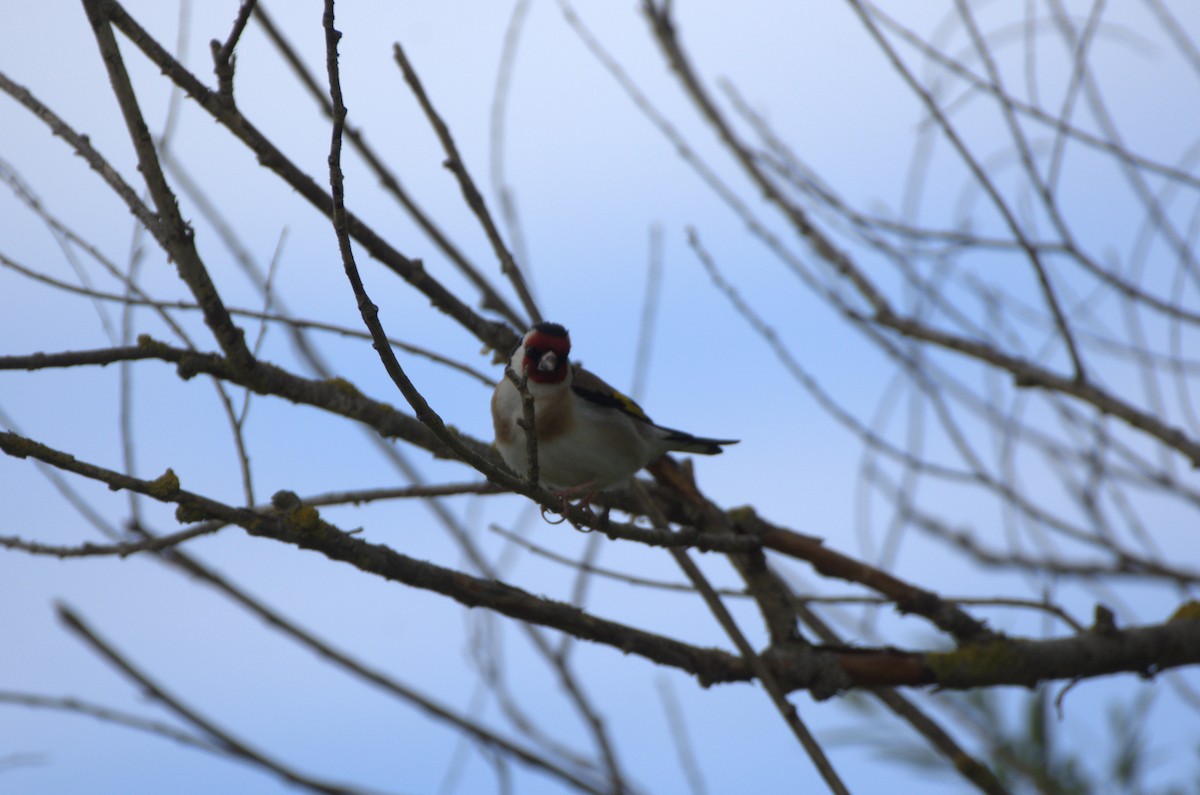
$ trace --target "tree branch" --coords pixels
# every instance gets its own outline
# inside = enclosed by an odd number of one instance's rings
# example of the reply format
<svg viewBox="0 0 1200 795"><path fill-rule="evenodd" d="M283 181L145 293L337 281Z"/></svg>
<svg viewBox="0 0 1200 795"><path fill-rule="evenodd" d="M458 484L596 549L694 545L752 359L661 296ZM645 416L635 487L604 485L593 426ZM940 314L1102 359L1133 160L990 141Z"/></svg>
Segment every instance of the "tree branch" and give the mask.
<svg viewBox="0 0 1200 795"><path fill-rule="evenodd" d="M253 369L254 359L246 345L243 331L234 324L194 245L193 232L181 216L176 199L162 172L153 140L141 114L136 97L108 19L109 4L103 0L82 0L90 22L138 159L139 166L157 210L155 221L147 227L155 236L177 268L179 274L201 307L206 321L219 345L237 368Z"/></svg>
<svg viewBox="0 0 1200 795"><path fill-rule="evenodd" d="M236 108L231 106L184 67L132 18L116 0L103 0L109 20L174 83L253 152L263 166L271 170L324 215L332 218L332 198L273 144ZM349 233L371 256L430 299L431 303L496 351L510 351L517 342L516 332L501 323L486 320L478 315L442 284L427 273L420 260L408 258L395 249L353 213L346 211L346 220Z"/></svg>
<svg viewBox="0 0 1200 795"><path fill-rule="evenodd" d="M435 131L448 157L444 164L455 176L468 206L479 220L501 265L501 269L515 289L532 324L543 320L522 273L505 243L487 208L486 203L470 175L447 126L438 114L399 43L394 43L394 57L404 76Z"/></svg>
<svg viewBox="0 0 1200 795"><path fill-rule="evenodd" d="M478 269L418 204L408 191L404 189L395 173L384 164L382 159L368 143L360 130L347 123L343 133L379 180L384 189L395 198L435 245L481 293L481 307L499 313L514 329L521 329L525 323ZM320 106L327 118L333 116L327 93L320 86L299 55L260 3L255 9L254 16L303 86ZM496 348L502 353L506 349Z"/></svg>
<svg viewBox="0 0 1200 795"><path fill-rule="evenodd" d="M330 783L306 776L244 743L164 689L136 667L85 623L71 608L59 604L58 614L63 623L105 659L137 684L141 690L211 738L214 743L231 755L273 773L291 784L316 792L332 795L354 795L362 791Z"/></svg>

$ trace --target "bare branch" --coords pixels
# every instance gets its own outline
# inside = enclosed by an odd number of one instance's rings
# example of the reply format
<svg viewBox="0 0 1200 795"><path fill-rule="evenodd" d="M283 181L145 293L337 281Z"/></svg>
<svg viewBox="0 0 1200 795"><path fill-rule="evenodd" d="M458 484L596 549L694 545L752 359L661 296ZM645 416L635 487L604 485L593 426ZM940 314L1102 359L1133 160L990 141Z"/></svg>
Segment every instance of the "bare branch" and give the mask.
<svg viewBox="0 0 1200 795"><path fill-rule="evenodd" d="M327 218L332 216L332 198L263 135L241 112L226 103L179 63L114 0L105 3L110 21L163 72L204 110L231 132L256 155L261 163L279 176ZM426 272L421 262L402 255L355 215L347 210L346 221L350 235L378 261L428 297L437 308L451 316L479 339L498 351L512 350L516 341L516 333L503 324L488 321L478 316L449 290Z"/></svg>
<svg viewBox="0 0 1200 795"><path fill-rule="evenodd" d="M36 555L51 556L60 558L79 557L114 556L123 557L142 552L158 552L181 544L193 538L213 534L223 525L215 523L207 523L201 526L152 539L114 544L100 544L86 543L80 546L47 545L10 536L0 536L0 547L19 550Z"/></svg>
<svg viewBox="0 0 1200 795"><path fill-rule="evenodd" d="M773 703L810 758L828 787L836 795L848 795L849 792L824 752L785 694L772 671L755 651L704 575L684 550L672 549L671 553L677 564L695 587L716 619L768 693ZM665 520L644 491L640 494L646 503L647 513L655 524L661 527L665 526Z"/></svg>
<svg viewBox="0 0 1200 795"><path fill-rule="evenodd" d="M243 0L229 35L224 43L214 39L210 43L214 64L214 71L218 79L220 93L227 102L234 103L233 83L235 64L233 52L244 30L250 16L257 4L256 0Z"/></svg>
<svg viewBox="0 0 1200 795"><path fill-rule="evenodd" d="M116 710L73 697L56 697L0 690L0 703L23 706L40 710L55 710L89 716L101 721L142 731L221 756L226 753L225 749L204 738L182 731L174 726Z"/></svg>
<svg viewBox="0 0 1200 795"><path fill-rule="evenodd" d="M139 170L145 179L157 210L154 222L147 226L176 265L180 277L187 285L201 307L206 321L219 345L237 368L252 369L255 361L245 343L243 331L234 324L194 245L191 227L182 219L176 199L162 172L153 140L143 118L107 15L109 4L94 0L84 0L84 5L138 158Z"/></svg>
<svg viewBox="0 0 1200 795"><path fill-rule="evenodd" d="M61 621L102 657L136 683L141 690L208 736L214 744L233 756L272 773L290 783L308 790L333 795L352 795L361 791L306 776L244 743L154 682L86 624L72 609L64 605L58 605L58 614Z"/></svg>
<svg viewBox="0 0 1200 795"><path fill-rule="evenodd" d="M169 563L206 582L264 620L269 625L336 665L387 693L410 704L436 720L444 722L472 737L487 747L548 774L581 791L601 795L604 791L546 757L510 741L497 732L402 683L381 671L355 659L264 604L179 549L175 547L165 558ZM315 498L305 504L315 504L319 498Z"/></svg>
<svg viewBox="0 0 1200 795"><path fill-rule="evenodd" d="M524 322L465 255L417 203L410 193L404 189L395 173L384 164L382 159L367 142L362 132L350 124L345 124L344 135L379 179L385 190L395 198L431 240L472 283L482 294L482 307L498 313L515 328L521 328ZM261 4L255 7L254 16L303 86L320 106L327 117L333 116L326 90L322 89L299 56Z"/></svg>
<svg viewBox="0 0 1200 795"><path fill-rule="evenodd" d="M506 366L504 375L517 389L521 397L523 412L523 416L518 424L522 427L526 441L527 470L524 474L526 482L532 486L537 485L540 480L540 476L536 424L536 408L534 399L528 387L528 373L522 373L519 377L511 366Z"/></svg>
<svg viewBox="0 0 1200 795"><path fill-rule="evenodd" d="M474 183L446 125L432 104L400 44L396 43L394 47L395 60L435 131L447 155L445 166L456 176L466 202L478 219L486 234L500 263L502 272L513 285L532 324L539 322L543 319L538 310L521 271L501 237L483 198Z"/></svg>

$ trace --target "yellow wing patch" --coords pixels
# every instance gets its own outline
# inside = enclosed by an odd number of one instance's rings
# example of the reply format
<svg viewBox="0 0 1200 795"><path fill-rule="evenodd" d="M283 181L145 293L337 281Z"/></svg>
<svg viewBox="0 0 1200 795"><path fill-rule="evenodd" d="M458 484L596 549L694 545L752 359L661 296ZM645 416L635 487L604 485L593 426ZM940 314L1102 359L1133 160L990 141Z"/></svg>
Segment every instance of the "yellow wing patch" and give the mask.
<svg viewBox="0 0 1200 795"><path fill-rule="evenodd" d="M573 391L582 398L599 405L617 409L644 422L651 423L650 419L641 407L633 400L609 385L601 379L588 371L577 367L572 385Z"/></svg>

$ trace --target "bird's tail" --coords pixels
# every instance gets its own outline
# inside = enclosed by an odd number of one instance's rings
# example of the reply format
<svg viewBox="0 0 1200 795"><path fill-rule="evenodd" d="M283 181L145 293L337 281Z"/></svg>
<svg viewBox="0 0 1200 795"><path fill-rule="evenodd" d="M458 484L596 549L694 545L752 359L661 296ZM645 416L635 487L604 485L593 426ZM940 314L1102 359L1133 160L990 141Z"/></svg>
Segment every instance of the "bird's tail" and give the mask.
<svg viewBox="0 0 1200 795"><path fill-rule="evenodd" d="M698 437L685 432L663 428L664 436L664 441L670 445L670 451L709 455L721 454L723 446L737 444L739 440L733 440Z"/></svg>

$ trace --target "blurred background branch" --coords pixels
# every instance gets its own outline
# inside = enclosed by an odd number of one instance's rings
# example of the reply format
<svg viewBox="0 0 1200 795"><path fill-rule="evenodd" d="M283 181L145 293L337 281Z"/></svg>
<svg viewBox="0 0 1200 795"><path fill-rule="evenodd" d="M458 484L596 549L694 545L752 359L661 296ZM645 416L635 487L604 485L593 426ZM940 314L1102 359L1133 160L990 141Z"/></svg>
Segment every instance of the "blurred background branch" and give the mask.
<svg viewBox="0 0 1200 795"><path fill-rule="evenodd" d="M20 735L0 732L0 776L26 789L80 790L73 753L146 741L136 760L171 759L85 775L85 783L152 792L185 769L208 790L298 785L319 791L375 790L652 792L808 789L1016 792L1188 792L1196 785L1197 566L1200 350L1200 143L1186 109L1196 107L1200 19L1186 3L960 2L940 10L858 0L819 9L767 1L710 11L648 0L635 10L516 2L473 13L367 4L192 4L65 2L21 9L0 45L0 91L8 108L0 150L0 382L0 493L6 508L0 575L15 606L0 631L19 638L0 703L31 718ZM658 463L637 483L567 510L575 531L537 518L554 498L499 466L485 415L489 390L524 326L543 317L570 326L578 355L671 426L705 428L744 443L713 460ZM163 723L58 636L52 604L87 604L88 619L60 610L68 627L176 717ZM70 714L99 717L94 736L71 742ZM190 747L250 763L222 767Z"/></svg>

